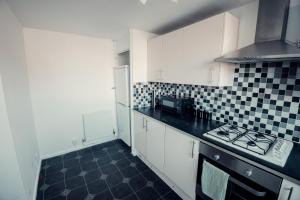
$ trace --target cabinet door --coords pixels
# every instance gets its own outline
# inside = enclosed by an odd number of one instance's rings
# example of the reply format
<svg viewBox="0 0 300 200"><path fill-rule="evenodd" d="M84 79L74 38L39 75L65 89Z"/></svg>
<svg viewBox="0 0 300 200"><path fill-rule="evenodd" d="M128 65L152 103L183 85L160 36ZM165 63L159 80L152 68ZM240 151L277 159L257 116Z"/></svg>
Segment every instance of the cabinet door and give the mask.
<svg viewBox="0 0 300 200"><path fill-rule="evenodd" d="M163 40L163 47L164 57L162 61L162 72L163 82L174 83L182 83L182 78L183 74L179 73L185 66L185 63L183 59L183 30L181 29L176 31L175 31L162 36Z"/></svg>
<svg viewBox="0 0 300 200"><path fill-rule="evenodd" d="M163 172L164 162L164 151L165 131L165 125L154 120L152 120L147 118L146 124L147 136L147 160L158 169Z"/></svg>
<svg viewBox="0 0 300 200"><path fill-rule="evenodd" d="M162 37L157 37L148 41L148 81L161 81L162 79L162 70L161 68L163 60L163 41Z"/></svg>
<svg viewBox="0 0 300 200"><path fill-rule="evenodd" d="M300 185L298 185L294 183L290 182L286 180L283 180L279 196L278 200L299 200L300 198Z"/></svg>
<svg viewBox="0 0 300 200"><path fill-rule="evenodd" d="M195 198L196 183L198 160L199 142L190 137L178 132L177 130L166 127L165 150L165 163L164 172L169 178L171 180L188 195L193 199Z"/></svg>
<svg viewBox="0 0 300 200"><path fill-rule="evenodd" d="M134 145L136 150L141 154L146 157L146 140L147 142L146 132L145 123L146 125L145 119L142 114L134 113Z"/></svg>
<svg viewBox="0 0 300 200"><path fill-rule="evenodd" d="M188 76L188 80L181 80L186 83L195 84L207 85L211 85L215 82L217 82L218 76L212 76L219 67L221 65L213 60L221 55L222 53L223 34L224 24L224 13L223 13L191 25L184 28L183 33L184 37L183 42L184 47L183 48L185 65L180 74L184 74L183 78Z"/></svg>

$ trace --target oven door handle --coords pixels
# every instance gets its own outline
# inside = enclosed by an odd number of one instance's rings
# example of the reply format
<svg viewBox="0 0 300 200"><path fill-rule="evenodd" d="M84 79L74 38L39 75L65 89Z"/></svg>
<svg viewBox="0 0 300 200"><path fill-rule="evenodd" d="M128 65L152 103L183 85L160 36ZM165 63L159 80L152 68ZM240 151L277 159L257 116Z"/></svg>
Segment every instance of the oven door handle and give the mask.
<svg viewBox="0 0 300 200"><path fill-rule="evenodd" d="M266 196L266 192L264 192L258 191L252 188L236 179L232 177L231 178L230 176L229 181L241 187L249 192L254 195L258 197L262 197Z"/></svg>

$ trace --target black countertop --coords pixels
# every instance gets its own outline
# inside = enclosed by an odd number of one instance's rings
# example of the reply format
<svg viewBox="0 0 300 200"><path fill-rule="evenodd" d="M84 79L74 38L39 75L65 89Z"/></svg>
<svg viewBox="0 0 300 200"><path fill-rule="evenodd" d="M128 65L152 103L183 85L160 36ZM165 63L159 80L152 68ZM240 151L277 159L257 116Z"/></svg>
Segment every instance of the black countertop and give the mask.
<svg viewBox="0 0 300 200"><path fill-rule="evenodd" d="M163 112L159 109L154 109L150 107L146 107L142 108L135 108L134 110L164 123L173 127L186 133L213 144L246 158L266 167L276 171L286 176L296 180L299 184L300 180L300 144L295 143L290 155L284 167L283 168L263 160L256 157L223 144L217 141L203 136L203 134L224 125L224 123L212 120L211 121L202 119L196 119L189 115L181 116L169 113Z"/></svg>

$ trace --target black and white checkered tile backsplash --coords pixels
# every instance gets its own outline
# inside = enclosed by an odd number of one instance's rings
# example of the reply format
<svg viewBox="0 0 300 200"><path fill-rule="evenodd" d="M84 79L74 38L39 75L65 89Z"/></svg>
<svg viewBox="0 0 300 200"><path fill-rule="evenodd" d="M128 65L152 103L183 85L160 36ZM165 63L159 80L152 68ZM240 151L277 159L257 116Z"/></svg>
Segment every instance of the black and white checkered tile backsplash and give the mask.
<svg viewBox="0 0 300 200"><path fill-rule="evenodd" d="M163 95L171 94L181 96L188 96L195 99L195 106L198 108L203 108L213 112L213 119L234 124L265 133L269 133L276 134L280 137L298 142L300 138L300 111L299 107L300 93L300 62L279 62L277 63L269 63L243 64L235 69L234 82L233 86L225 87L204 86L196 85L176 84L152 82L146 83L138 83L134 85L134 104L141 107L150 105L151 101L151 93L154 89Z"/></svg>

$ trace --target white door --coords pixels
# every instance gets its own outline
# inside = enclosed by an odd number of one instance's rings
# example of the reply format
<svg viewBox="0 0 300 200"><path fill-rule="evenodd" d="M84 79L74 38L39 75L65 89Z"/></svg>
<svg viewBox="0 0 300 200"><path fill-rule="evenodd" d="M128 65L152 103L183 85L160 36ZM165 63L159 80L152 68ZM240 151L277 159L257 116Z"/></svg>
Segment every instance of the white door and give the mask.
<svg viewBox="0 0 300 200"><path fill-rule="evenodd" d="M136 151L137 151L145 157L146 157L147 150L146 149L146 142L147 138L146 136L146 132L145 123L146 125L145 119L142 115L135 112L134 115L134 147Z"/></svg>
<svg viewBox="0 0 300 200"><path fill-rule="evenodd" d="M118 132L119 138L123 140L128 146L131 146L130 129L130 114L129 107L122 104L117 103L116 107L117 117L117 122Z"/></svg>
<svg viewBox="0 0 300 200"><path fill-rule="evenodd" d="M283 180L279 196L278 200L299 200L300 198L300 185L298 185L289 181L285 180Z"/></svg>
<svg viewBox="0 0 300 200"><path fill-rule="evenodd" d="M165 162L164 171L168 178L171 180L188 195L193 199L195 199L196 181L197 174L198 160L199 142L190 137L178 132L177 130L166 127L165 148Z"/></svg>
<svg viewBox="0 0 300 200"><path fill-rule="evenodd" d="M128 66L119 66L121 67L116 67L114 71L115 79L116 98L116 102L119 103L129 106L129 77Z"/></svg>
<svg viewBox="0 0 300 200"><path fill-rule="evenodd" d="M163 171L164 163L164 152L165 132L165 128L166 126L161 123L155 121L147 118L146 123L147 144L147 157L148 161L161 171Z"/></svg>
<svg viewBox="0 0 300 200"><path fill-rule="evenodd" d="M118 132L118 137L124 141L128 146L131 146L131 141L130 124L130 120L129 99L129 77L128 66L122 66L114 68L114 72L115 86L116 106L117 126Z"/></svg>

